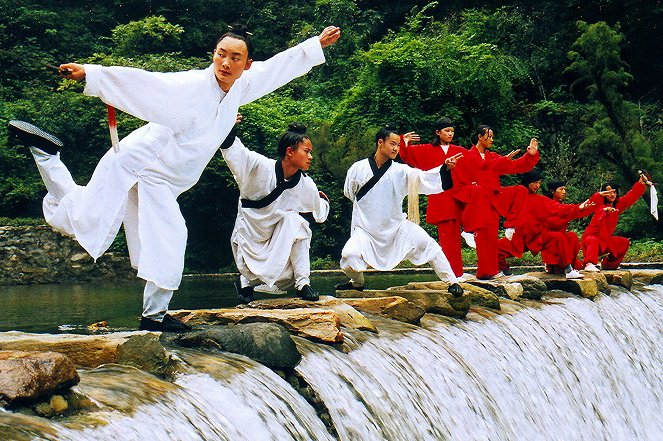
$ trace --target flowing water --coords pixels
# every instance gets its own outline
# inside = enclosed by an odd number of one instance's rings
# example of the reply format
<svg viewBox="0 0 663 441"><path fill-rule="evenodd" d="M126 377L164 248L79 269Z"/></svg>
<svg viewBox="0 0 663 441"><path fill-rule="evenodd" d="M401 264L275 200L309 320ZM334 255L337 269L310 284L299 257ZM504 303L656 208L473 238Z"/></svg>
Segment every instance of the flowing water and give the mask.
<svg viewBox="0 0 663 441"><path fill-rule="evenodd" d="M479 309L461 321L428 314L420 327L375 318L380 334L347 330L344 350L296 339L304 358L296 369L324 401L341 440L663 440L663 347L659 344L663 331L663 286L639 287L633 293L618 289L594 302L576 297L551 297L545 302L507 303L500 315ZM109 366L81 373L82 383L74 389L92 399L99 409L86 414L51 421L0 411L0 439L115 440L334 440L309 404L288 383L271 370L241 356L177 350L182 370L171 384L129 367Z"/></svg>

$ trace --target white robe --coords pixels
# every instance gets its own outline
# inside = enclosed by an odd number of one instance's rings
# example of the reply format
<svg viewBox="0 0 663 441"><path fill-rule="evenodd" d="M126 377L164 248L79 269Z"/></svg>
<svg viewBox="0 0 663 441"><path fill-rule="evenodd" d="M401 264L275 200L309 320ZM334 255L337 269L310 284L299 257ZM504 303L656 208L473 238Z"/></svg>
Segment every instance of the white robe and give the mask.
<svg viewBox="0 0 663 441"><path fill-rule="evenodd" d="M138 269L138 276L166 289L178 289L183 271L187 232L176 198L198 181L204 169L233 126L238 108L269 93L308 71L325 60L318 37L314 37L263 62L255 62L233 85L226 95L217 84L212 65L206 69L172 73L154 73L132 68L85 65L86 81L85 94L99 97L104 102L148 122L122 140L118 153L110 149L99 162L87 186L78 186L60 200L49 194L44 198L44 215L51 226L74 237L95 260L109 247L124 220L132 265Z"/></svg>
<svg viewBox="0 0 663 441"><path fill-rule="evenodd" d="M239 202L237 218L231 238L232 250L240 273L250 280L258 279L271 288L279 281L279 288L288 288L292 283L281 284L281 276L285 273L292 273L290 257L294 242L301 240L306 241L306 247L310 248L311 232L307 222L299 213L311 213L317 223L326 221L329 211L329 203L319 196L318 188L311 178L302 173L296 185L287 189L272 203L262 208L245 208ZM231 146L221 151L239 187L240 199L259 200L270 194L278 186L276 167L281 167L280 163L248 149L242 144L238 137Z"/></svg>
<svg viewBox="0 0 663 441"><path fill-rule="evenodd" d="M358 202L356 196L358 191L373 177L374 173L368 158L353 164L347 172L344 188L344 193L353 203L351 230L351 237L344 248L342 261L352 255L358 257L371 267L378 270L391 270L406 258L417 266L431 261L442 254L439 244L433 239L420 226L408 221L402 207L403 201L408 192L408 184L418 186L420 194L435 194L443 191L439 167L426 171L419 170L394 161L382 177ZM354 262L350 265L356 271L364 270L362 262Z"/></svg>

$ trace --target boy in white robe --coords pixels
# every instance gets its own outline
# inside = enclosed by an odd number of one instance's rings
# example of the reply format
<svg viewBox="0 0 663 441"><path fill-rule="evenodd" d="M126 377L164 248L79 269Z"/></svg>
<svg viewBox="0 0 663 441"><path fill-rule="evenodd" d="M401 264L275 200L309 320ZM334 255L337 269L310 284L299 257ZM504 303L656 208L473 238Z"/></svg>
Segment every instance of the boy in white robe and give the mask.
<svg viewBox="0 0 663 441"><path fill-rule="evenodd" d="M172 73L158 73L123 67L108 67L70 63L61 65L59 73L66 78L86 81L85 94L99 97L106 103L148 122L119 142L119 151L109 150L100 161L86 187L76 185L59 157L61 142L32 125L19 121L10 121L9 132L25 145L29 145L48 191L43 203L45 218L56 230L76 238L83 248L95 259L101 256L112 242L124 222L131 263L146 282L140 329L181 332L190 328L166 313L173 291L179 287L183 270L187 231L176 198L195 184L221 143L233 127L239 106L260 98L305 73L325 60L322 48L337 42L341 31L332 25L320 34L263 62L252 62L252 45L246 30L233 30L217 40L212 63L207 69Z"/></svg>
<svg viewBox="0 0 663 441"><path fill-rule="evenodd" d="M374 156L354 163L347 172L343 193L353 202L351 236L342 251L340 266L351 281L336 286L337 290L351 289L364 290L364 271L369 267L383 271L391 270L402 261L406 259L417 265L429 263L440 279L450 282L449 292L456 296L463 295L463 290L439 244L418 225L408 220L402 209L403 200L408 193L408 186L417 186L420 194L435 194L452 187L448 165L424 171L393 161L399 152L400 140L399 132L384 126L376 135L376 151ZM450 163L451 168L461 154L457 154Z"/></svg>
<svg viewBox="0 0 663 441"><path fill-rule="evenodd" d="M318 293L310 287L310 268L309 249L312 235L308 220L303 216L312 217L315 222L322 223L327 219L330 207L327 198L317 187L311 178L304 173L310 166L313 146L304 126L300 124L292 124L280 139L277 150L281 159L276 161L246 148L234 134L234 129L221 147L222 154L238 184L240 193L237 218L231 238L232 249L240 275L235 285L240 303L247 303L253 300L253 290L255 286L262 284L284 290L295 287L298 296L306 300L318 301Z"/></svg>

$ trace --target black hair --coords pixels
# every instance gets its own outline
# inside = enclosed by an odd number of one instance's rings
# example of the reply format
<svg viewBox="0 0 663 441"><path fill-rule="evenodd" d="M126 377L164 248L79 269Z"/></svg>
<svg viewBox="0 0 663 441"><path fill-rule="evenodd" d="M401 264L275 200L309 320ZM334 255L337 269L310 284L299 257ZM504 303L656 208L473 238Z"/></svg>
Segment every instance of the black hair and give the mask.
<svg viewBox="0 0 663 441"><path fill-rule="evenodd" d="M534 168L528 172L525 173L520 175L522 185L527 186L531 183L542 180L542 174L540 170L536 168Z"/></svg>
<svg viewBox="0 0 663 441"><path fill-rule="evenodd" d="M248 58L252 60L254 51L253 44L251 38L252 33L248 31L247 27L240 24L236 23L228 26L229 31L222 35L216 42L215 49L224 38L228 37L240 40L246 44L247 48Z"/></svg>
<svg viewBox="0 0 663 441"><path fill-rule="evenodd" d="M601 191L606 191L608 186L609 186L614 190L616 191L616 198L614 202L613 201L613 206L616 205L619 199L619 186L613 182L607 182L601 185ZM604 196L604 203L608 203L607 199Z"/></svg>
<svg viewBox="0 0 663 441"><path fill-rule="evenodd" d="M489 132L489 131L493 129L489 126L487 125L479 125L476 130L475 133L475 138L473 141L473 143L477 142L479 136L482 136Z"/></svg>
<svg viewBox="0 0 663 441"><path fill-rule="evenodd" d="M285 158L287 148L290 147L294 150L296 150L299 143L306 139L311 139L306 133L307 129L305 125L296 122L290 124L286 132L280 138L277 149L280 158Z"/></svg>
<svg viewBox="0 0 663 441"><path fill-rule="evenodd" d="M435 121L433 129L433 134L434 136L432 144L435 145L440 145L440 141L439 137L436 132L445 128L450 127L455 128L455 126L451 120L447 117L443 117Z"/></svg>
<svg viewBox="0 0 663 441"><path fill-rule="evenodd" d="M552 198L554 193L558 188L566 186L565 182L561 180L552 180L547 183L547 190L551 198Z"/></svg>
<svg viewBox="0 0 663 441"><path fill-rule="evenodd" d="M379 140L383 140L383 141L393 133L394 134L400 135L396 129L391 125L387 124L379 129L375 137L375 141L376 147Z"/></svg>

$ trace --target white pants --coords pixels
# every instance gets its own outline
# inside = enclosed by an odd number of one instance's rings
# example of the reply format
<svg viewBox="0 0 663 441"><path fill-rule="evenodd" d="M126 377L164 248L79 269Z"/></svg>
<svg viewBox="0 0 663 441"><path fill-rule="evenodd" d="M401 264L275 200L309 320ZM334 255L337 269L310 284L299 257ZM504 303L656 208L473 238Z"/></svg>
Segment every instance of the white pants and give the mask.
<svg viewBox="0 0 663 441"><path fill-rule="evenodd" d="M294 287L295 289L300 290L306 285L310 285L310 260L308 242L307 240L296 240L292 246L289 261L281 275L279 276L274 285L279 289L284 291ZM240 275L241 287L253 286L257 286L263 283L256 275L250 272L246 266L243 267Z"/></svg>
<svg viewBox="0 0 663 441"><path fill-rule="evenodd" d="M44 204L56 204L66 195L73 190L80 187L74 181L69 171L60 159L59 154L50 155L37 148L31 147L31 151L41 176L49 194L45 200ZM148 280L144 289L143 308L143 316L154 320L161 321L167 310L173 294L173 290L161 288ZM136 241L129 241L130 243L129 249L133 265L138 266L134 256L140 255L140 248ZM127 236L138 236L137 226L133 223L129 223L130 227ZM137 197L137 193L133 188L130 197ZM65 227L64 232L73 231Z"/></svg>

